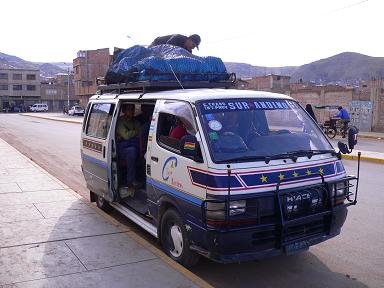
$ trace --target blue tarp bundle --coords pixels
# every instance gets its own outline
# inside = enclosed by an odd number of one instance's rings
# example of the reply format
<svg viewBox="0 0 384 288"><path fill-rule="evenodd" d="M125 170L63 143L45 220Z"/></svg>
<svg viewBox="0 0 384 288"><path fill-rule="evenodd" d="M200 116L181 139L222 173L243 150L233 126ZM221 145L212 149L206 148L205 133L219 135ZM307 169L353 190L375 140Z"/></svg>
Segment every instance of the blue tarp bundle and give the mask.
<svg viewBox="0 0 384 288"><path fill-rule="evenodd" d="M148 48L138 45L133 46L120 52L117 56L107 74L106 79L108 84L123 82L145 81L148 80L154 81L165 80L176 80L175 74L180 81L215 81L228 80L229 76L223 62L220 58L210 56L206 57L200 57L195 55L180 47L165 44Z"/></svg>

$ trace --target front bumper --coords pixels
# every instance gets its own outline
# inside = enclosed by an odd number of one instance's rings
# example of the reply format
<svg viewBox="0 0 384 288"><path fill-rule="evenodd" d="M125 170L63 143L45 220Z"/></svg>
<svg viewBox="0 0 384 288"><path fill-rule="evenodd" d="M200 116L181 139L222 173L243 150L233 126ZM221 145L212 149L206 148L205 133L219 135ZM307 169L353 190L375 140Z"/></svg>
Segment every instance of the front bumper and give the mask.
<svg viewBox="0 0 384 288"><path fill-rule="evenodd" d="M244 262L284 254L294 254L303 251L308 250L309 247L325 241L338 235L347 217L347 207L343 205L334 210L332 214L321 216L308 222L304 221L284 228L280 225L258 225L248 228L226 231L214 231L206 230L206 237L205 242L206 250L193 244L190 248L204 256L217 262L224 263Z"/></svg>

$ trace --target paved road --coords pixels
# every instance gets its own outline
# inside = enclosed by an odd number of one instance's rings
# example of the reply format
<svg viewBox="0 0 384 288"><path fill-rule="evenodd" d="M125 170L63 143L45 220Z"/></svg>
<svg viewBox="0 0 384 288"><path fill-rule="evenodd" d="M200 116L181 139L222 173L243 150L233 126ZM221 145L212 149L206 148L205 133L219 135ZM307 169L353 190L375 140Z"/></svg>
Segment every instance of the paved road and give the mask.
<svg viewBox="0 0 384 288"><path fill-rule="evenodd" d="M382 268L384 263L384 232L383 228L384 210L383 184L384 165L366 162L362 162L361 171L360 194L358 206L352 207L342 233L339 237L311 248L309 252L287 257L277 257L260 261L242 264L222 265L203 259L200 264L191 271L216 287L248 287L252 286L269 287L384 287L384 273ZM0 136L41 165L66 184L83 195L88 197L80 169L79 141L81 125L24 117L17 115L8 115L0 114ZM356 161L345 161L346 168L353 174L356 169ZM380 146L384 145L382 141L371 144ZM148 234L141 233L142 237L151 238ZM366 140L360 139L361 144ZM152 243L156 244L152 237ZM116 213L115 217L120 218Z"/></svg>
<svg viewBox="0 0 384 288"><path fill-rule="evenodd" d="M16 148L25 155L77 192L85 198L89 199L89 192L86 188L85 182L81 172L80 143L81 125L74 123L67 123L37 118L27 117L16 114L6 114L0 113L0 137Z"/></svg>
<svg viewBox="0 0 384 288"><path fill-rule="evenodd" d="M194 273L207 281L215 287L247 287L264 287L285 287L289 288L308 287L332 287L336 288L345 287L384 287L384 240L384 199L383 192L384 180L378 180L384 176L384 165L366 162L361 162L361 178L359 192L358 205L349 209L349 215L340 236L313 247L307 252L287 257L281 256L251 263L220 265L207 260L202 261L199 266L192 269ZM356 161L345 161L346 169L352 174L356 172Z"/></svg>

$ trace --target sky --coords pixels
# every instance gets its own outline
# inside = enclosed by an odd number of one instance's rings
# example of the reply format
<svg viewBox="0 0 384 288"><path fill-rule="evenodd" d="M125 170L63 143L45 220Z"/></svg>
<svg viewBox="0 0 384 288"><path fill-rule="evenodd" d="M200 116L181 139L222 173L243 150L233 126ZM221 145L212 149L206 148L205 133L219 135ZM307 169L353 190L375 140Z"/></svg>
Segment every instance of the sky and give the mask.
<svg viewBox="0 0 384 288"><path fill-rule="evenodd" d="M384 0L214 0L162 0L108 0L69 0L63 1L41 0L1 0L0 5L1 17L0 52L16 56L28 61L41 62L72 62L79 50L89 50L114 47L127 48L137 44L148 45L158 36L177 33L187 35L200 34L202 41L197 52L196 48L193 53L200 56L218 56L225 62L239 62L259 66L277 67L302 65L344 52L355 52L376 57L384 57L383 21Z"/></svg>

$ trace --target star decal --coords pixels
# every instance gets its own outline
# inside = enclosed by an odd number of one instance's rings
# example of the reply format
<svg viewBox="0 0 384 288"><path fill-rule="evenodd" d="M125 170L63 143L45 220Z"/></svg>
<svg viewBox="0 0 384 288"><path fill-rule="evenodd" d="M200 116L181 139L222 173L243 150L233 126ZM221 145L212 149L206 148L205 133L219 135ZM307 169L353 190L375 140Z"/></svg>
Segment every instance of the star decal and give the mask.
<svg viewBox="0 0 384 288"><path fill-rule="evenodd" d="M261 178L260 176L260 180L263 182L261 183L267 182L267 177L263 175L262 176Z"/></svg>
<svg viewBox="0 0 384 288"><path fill-rule="evenodd" d="M324 172L323 168L321 168L318 170L319 174L323 175L324 173Z"/></svg>
<svg viewBox="0 0 384 288"><path fill-rule="evenodd" d="M278 176L280 180L283 180L284 179L285 175L284 176L281 172Z"/></svg>
<svg viewBox="0 0 384 288"><path fill-rule="evenodd" d="M295 170L293 174L294 177L298 177L299 175Z"/></svg>
<svg viewBox="0 0 384 288"><path fill-rule="evenodd" d="M312 173L312 171L308 169L307 169L306 173L307 175L311 175Z"/></svg>

